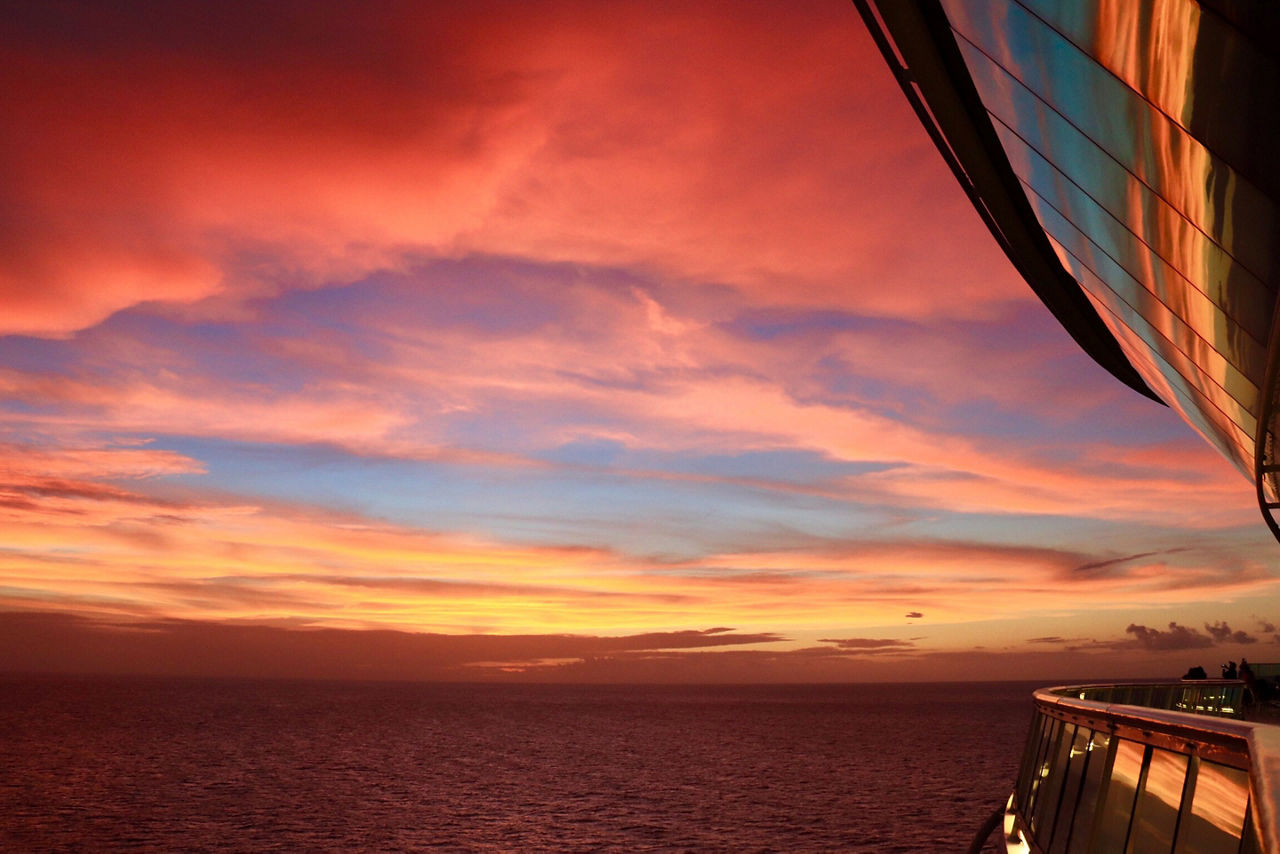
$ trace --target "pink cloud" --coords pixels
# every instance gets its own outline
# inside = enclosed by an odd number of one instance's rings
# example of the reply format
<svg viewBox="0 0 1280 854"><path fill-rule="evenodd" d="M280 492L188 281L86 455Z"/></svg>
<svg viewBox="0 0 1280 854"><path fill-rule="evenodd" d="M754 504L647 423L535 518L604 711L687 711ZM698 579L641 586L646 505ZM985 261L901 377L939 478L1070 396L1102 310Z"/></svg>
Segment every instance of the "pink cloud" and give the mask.
<svg viewBox="0 0 1280 854"><path fill-rule="evenodd" d="M641 451L715 453L793 449L844 463L875 463L881 470L859 475L838 475L809 484L740 477L741 485L904 507L923 506L957 511L1123 518L1208 528L1240 523L1254 514L1248 489L1212 451L1188 442L1136 448L1097 443L1072 448L1074 459L1041 458L1035 444L955 434L952 424L913 424L861 404L797 399L795 376L769 348L736 345L717 328L671 312L643 293L570 287L555 323L497 337L452 327L417 337L408 322L365 316L365 335L383 348L376 361L360 355L360 338L314 343L299 337L281 337L262 345L267 357L306 378L299 388L284 389L218 376L215 356L170 352L100 331L80 345L120 356L98 376L81 378L9 370L0 374L0 390L26 405L9 423L68 438L85 431L140 435L170 434L265 442L329 444L359 454L520 467L548 467L530 455L581 439L607 439ZM468 446L454 424L468 418L500 420L518 413L523 428L499 449ZM729 478L621 467L619 476L727 483ZM156 361L182 369L157 371L147 365ZM595 356L607 345L611 358L602 364ZM563 324L590 332L565 334Z"/></svg>
<svg viewBox="0 0 1280 854"><path fill-rule="evenodd" d="M974 220L959 193L937 199L943 169L892 87L863 85L866 77L888 77L851 8L794 6L786 16L730 4L647 7L566 3L548 7L473 6L464 11L387 6L362 11L313 6L304 22L287 9L255 10L253 49L230 50L222 40L244 23L227 8L104 21L87 9L60 22L65 39L30 10L31 27L5 53L0 72L11 98L0 148L7 206L23 212L21 229L7 229L0 283L9 305L4 331L54 335L89 326L116 310L152 300L180 303L275 290L281 279L243 266L235 254L251 248L304 286L398 264L403 252L497 252L543 259L648 266L678 276L736 283L769 302L778 295L820 305L858 305L868 311L964 311L976 301L1024 296L1012 280L996 282L986 271L1003 264L987 241L913 242L912 235L955 233L953 219ZM929 294L891 282L937 277L946 269L949 286ZM221 298L209 310L230 310Z"/></svg>

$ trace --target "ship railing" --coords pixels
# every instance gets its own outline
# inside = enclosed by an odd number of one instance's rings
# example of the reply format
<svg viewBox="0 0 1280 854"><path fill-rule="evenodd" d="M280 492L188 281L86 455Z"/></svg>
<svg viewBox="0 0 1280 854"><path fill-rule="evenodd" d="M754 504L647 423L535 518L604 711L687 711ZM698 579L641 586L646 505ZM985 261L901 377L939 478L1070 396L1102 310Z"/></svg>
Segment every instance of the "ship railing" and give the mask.
<svg viewBox="0 0 1280 854"><path fill-rule="evenodd" d="M1109 704L1132 705L1148 708L1180 711L1203 715L1230 717L1242 717L1245 707L1244 697L1245 683L1237 680L1184 680L1177 683L1131 683L1076 686L1070 689L1070 696Z"/></svg>
<svg viewBox="0 0 1280 854"><path fill-rule="evenodd" d="M1017 783L1005 813L1004 832L1010 852L1100 852L1125 851L1268 853L1280 854L1280 727L1240 718L1246 712L1244 683L1238 680L1199 680L1178 682L1067 686L1038 690L1033 696L1034 716Z"/></svg>

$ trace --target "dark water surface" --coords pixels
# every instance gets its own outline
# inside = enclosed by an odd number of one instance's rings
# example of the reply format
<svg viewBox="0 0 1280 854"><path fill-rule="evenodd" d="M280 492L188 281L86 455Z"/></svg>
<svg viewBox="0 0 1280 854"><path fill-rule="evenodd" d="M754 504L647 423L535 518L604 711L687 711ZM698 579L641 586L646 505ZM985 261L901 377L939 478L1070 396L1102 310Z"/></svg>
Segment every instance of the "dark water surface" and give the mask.
<svg viewBox="0 0 1280 854"><path fill-rule="evenodd" d="M987 814L1008 796L1031 715L1029 683L713 687L511 686L128 679L0 678L0 850L264 851L385 850L502 851L793 851L962 852Z"/></svg>

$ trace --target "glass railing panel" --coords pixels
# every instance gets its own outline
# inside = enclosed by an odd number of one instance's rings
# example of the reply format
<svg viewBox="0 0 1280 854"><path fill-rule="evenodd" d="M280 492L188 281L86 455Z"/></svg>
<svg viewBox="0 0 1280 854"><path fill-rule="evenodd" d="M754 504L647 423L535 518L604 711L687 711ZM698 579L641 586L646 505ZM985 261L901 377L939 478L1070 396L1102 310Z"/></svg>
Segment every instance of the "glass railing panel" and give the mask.
<svg viewBox="0 0 1280 854"><path fill-rule="evenodd" d="M1043 782L1035 807L1035 811L1031 826L1037 837L1048 839L1052 829L1052 823L1055 816L1070 755L1076 726L1067 724L1063 729L1049 758L1049 771Z"/></svg>
<svg viewBox="0 0 1280 854"><path fill-rule="evenodd" d="M1189 685L1182 688L1178 700L1173 707L1174 710L1193 713L1199 701L1200 690L1198 685Z"/></svg>
<svg viewBox="0 0 1280 854"><path fill-rule="evenodd" d="M1201 762L1197 774L1190 813L1179 831L1175 854L1216 854L1220 852L1237 850L1243 833L1249 797L1249 782L1247 771L1209 762Z"/></svg>
<svg viewBox="0 0 1280 854"><path fill-rule="evenodd" d="M1110 770L1108 763L1109 756L1110 736L1107 732L1094 731L1088 748L1089 756L1084 771L1084 777L1072 825L1067 854L1086 854L1089 850L1095 816L1098 809L1098 798L1103 781Z"/></svg>
<svg viewBox="0 0 1280 854"><path fill-rule="evenodd" d="M1261 846L1259 841L1256 827L1254 825L1250 810L1246 814L1244 834L1240 849L1240 854L1263 854Z"/></svg>
<svg viewBox="0 0 1280 854"><path fill-rule="evenodd" d="M1244 685L1230 686L1225 692L1222 704L1218 712L1225 715L1236 714L1243 711L1244 695Z"/></svg>
<svg viewBox="0 0 1280 854"><path fill-rule="evenodd" d="M1103 811L1092 850L1112 852L1124 851L1143 762L1144 745L1125 739L1118 739Z"/></svg>
<svg viewBox="0 0 1280 854"><path fill-rule="evenodd" d="M1026 806L1026 817L1030 822L1041 800L1041 795L1046 780L1050 774L1052 764L1051 760L1063 727L1062 722L1056 719L1048 719L1044 740L1037 758L1035 772L1032 777L1028 800Z"/></svg>
<svg viewBox="0 0 1280 854"><path fill-rule="evenodd" d="M1076 730L1070 749L1070 753L1056 818L1052 826L1049 847L1050 854L1065 854L1076 810L1086 766L1090 756L1091 731L1081 725Z"/></svg>
<svg viewBox="0 0 1280 854"><path fill-rule="evenodd" d="M1219 711L1227 704L1226 693L1224 689L1220 687L1208 692L1207 691L1203 699L1203 705L1196 711L1204 713L1211 713Z"/></svg>
<svg viewBox="0 0 1280 854"><path fill-rule="evenodd" d="M1033 717L1016 789L1016 803L1020 810L1026 811L1030 801L1032 783L1037 773L1039 758L1043 750L1050 719L1037 711Z"/></svg>
<svg viewBox="0 0 1280 854"><path fill-rule="evenodd" d="M1160 749L1153 749L1146 778L1138 799L1130 835L1130 854L1169 854L1173 844L1186 777L1188 759L1187 755Z"/></svg>
<svg viewBox="0 0 1280 854"><path fill-rule="evenodd" d="M1037 712L1037 721L1034 725L1035 729L1035 740L1029 745L1025 768L1019 782L1018 797L1019 808L1024 814L1029 815L1040 778L1041 758L1045 748L1045 742L1049 735L1051 719Z"/></svg>
<svg viewBox="0 0 1280 854"><path fill-rule="evenodd" d="M1027 796L1023 801L1023 811L1029 822L1041 788L1048 771L1047 755L1053 748L1053 742L1062 724L1056 718L1044 717L1042 727L1043 733L1036 754L1036 760L1028 781Z"/></svg>
<svg viewBox="0 0 1280 854"><path fill-rule="evenodd" d="M1206 696L1208 692L1200 685L1188 692L1185 706L1180 710L1195 713L1201 713L1207 710L1207 703L1209 698Z"/></svg>
<svg viewBox="0 0 1280 854"><path fill-rule="evenodd" d="M1104 703L1132 705L1216 716L1231 716L1239 712L1244 698L1244 683L1239 681L1202 681L1188 680L1175 683L1147 683L1077 686L1060 692L1063 696Z"/></svg>
<svg viewBox="0 0 1280 854"><path fill-rule="evenodd" d="M1280 676L1280 663L1264 662L1266 663L1250 663L1250 667L1256 678L1263 680L1273 680Z"/></svg>

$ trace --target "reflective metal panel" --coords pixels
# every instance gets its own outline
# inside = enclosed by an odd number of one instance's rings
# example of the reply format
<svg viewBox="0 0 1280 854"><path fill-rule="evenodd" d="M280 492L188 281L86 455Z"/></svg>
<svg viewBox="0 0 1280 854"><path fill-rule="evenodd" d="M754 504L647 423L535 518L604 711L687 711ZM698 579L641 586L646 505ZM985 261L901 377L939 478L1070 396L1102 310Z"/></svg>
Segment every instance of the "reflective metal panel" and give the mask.
<svg viewBox="0 0 1280 854"><path fill-rule="evenodd" d="M1244 403L1250 413L1256 415L1260 388L1259 378L1265 376L1267 355L1261 344L1251 336L1231 334L1233 322L1197 290L1184 293L1195 302L1191 314L1210 317L1210 329L1197 329L1173 312L1162 300L1088 240L1086 236L1028 188L1053 241L1073 247L1072 257L1094 282L1078 279L1084 288L1109 301L1111 296L1102 296L1101 288L1113 295L1116 305L1123 305L1152 328L1150 333L1140 333L1144 340L1163 346L1165 342L1188 357L1207 378ZM1230 359L1218 348L1224 340L1229 341Z"/></svg>
<svg viewBox="0 0 1280 854"><path fill-rule="evenodd" d="M1192 0L1107 0L1066 4L1050 0L940 0L960 55L1013 170L1066 269L1075 277L1144 380L1248 476L1270 476L1270 469L1257 470L1259 440L1268 429L1270 348L1280 264L1280 172L1271 153L1262 158L1253 128L1280 126L1274 107L1280 97L1280 63ZM1264 463L1274 458L1269 438L1261 447ZM1280 488L1263 495L1280 502ZM1233 104L1235 117L1221 105Z"/></svg>
<svg viewBox="0 0 1280 854"><path fill-rule="evenodd" d="M1103 320L1113 332L1136 368L1152 388L1215 447L1243 471L1250 470L1253 449L1252 418L1243 404L1238 404L1234 418L1225 413L1219 403L1231 409L1231 402L1222 398L1222 392L1197 369L1192 367L1176 348L1153 348L1141 332L1156 333L1146 318L1134 317L1135 313L1094 275L1077 256L1054 240L1065 266L1086 285L1085 292L1096 305ZM1043 214L1051 224L1066 222L1047 210Z"/></svg>
<svg viewBox="0 0 1280 854"><path fill-rule="evenodd" d="M1118 11L1118 3L1097 3L1093 11L1108 40L1104 48L1123 51L1135 77L1139 65L1162 77L1161 89L1169 109L1163 112L1120 77L1017 3L1001 0L944 0L943 5L958 33L998 63L1168 202L1224 242L1236 243L1257 254L1249 263L1255 274L1266 279L1271 273L1270 235L1274 233L1276 215L1266 195L1169 116L1183 111L1194 66L1199 31L1168 19L1166 28L1138 29L1137 22ZM1221 77L1211 72L1203 76L1220 89ZM1131 9L1151 5L1123 0Z"/></svg>
<svg viewBox="0 0 1280 854"><path fill-rule="evenodd" d="M1259 403L1259 389L1215 351L1196 346L1200 341L1186 332L1186 328L1166 313L1152 310L1150 318L1119 296L1081 260L1072 247L1059 242L1055 233L1054 242L1063 257L1064 265L1081 280L1086 291L1135 337L1134 346L1149 348L1154 365L1157 361L1174 370L1159 369L1175 386L1184 387L1187 396L1195 395L1198 405L1210 405L1219 412L1208 414L1215 422L1230 421L1229 433L1238 430L1246 454L1252 450L1251 442L1257 423L1255 413ZM1165 329L1158 326L1161 321L1170 321Z"/></svg>
<svg viewBox="0 0 1280 854"><path fill-rule="evenodd" d="M1132 319L1129 303L1116 293L1117 289L1096 274L1097 269L1116 274L1119 268L1059 212L1044 203L1036 193L1030 193L1033 205L1057 247L1061 261L1083 285L1087 295L1103 307L1102 316L1130 357L1135 367L1168 403L1183 410L1182 415L1244 471L1251 471L1255 421L1246 404L1223 394L1224 390L1199 366L1193 366L1188 358L1154 327L1162 314L1153 312L1154 322L1146 317ZM1248 397L1249 384L1242 389Z"/></svg>
<svg viewBox="0 0 1280 854"><path fill-rule="evenodd" d="M1202 356L1211 367L1207 369L1198 364L1171 340L1150 320L1114 293L1074 252L1057 242L1055 234L1055 244L1059 249L1065 266L1082 281L1088 294L1100 308L1104 321L1117 328L1116 334L1141 353L1137 358L1150 365L1150 371L1157 372L1183 404L1193 408L1183 415L1244 471L1249 470L1257 421L1253 413L1259 398L1259 390L1229 365L1212 357ZM1217 368L1221 381L1209 371Z"/></svg>
<svg viewBox="0 0 1280 854"><path fill-rule="evenodd" d="M1054 165L999 123L996 129L1016 172L1044 199L1074 223L1097 247L1124 268L1135 281L1151 283L1150 288L1176 313L1196 329L1212 331L1213 319L1193 314L1185 307L1203 295L1233 323L1241 326L1260 345L1268 338L1272 297L1256 276L1233 262L1219 246L1207 240L1184 241L1185 246L1167 246L1138 237L1131 229L1132 221L1118 218L1064 176ZM1141 199L1133 200L1134 208L1141 206ZM1167 230L1178 231L1170 223ZM1136 209L1135 218L1143 215Z"/></svg>
<svg viewBox="0 0 1280 854"><path fill-rule="evenodd" d="M1203 12L1197 0L1099 0L1095 3L1065 3L1060 0L1017 0L1020 4L1094 59L1247 176L1264 172L1260 165L1274 160L1275 121L1273 105L1280 102L1280 71L1275 58L1218 14ZM1173 45L1169 53L1184 59L1170 67L1163 53L1151 49L1152 41Z"/></svg>
<svg viewBox="0 0 1280 854"><path fill-rule="evenodd" d="M1151 185L1150 172L1133 172L1122 158L1100 146L1020 82L1017 77L997 64L971 43L961 38L959 46L990 114L1024 140L1026 144L1048 157L1069 179L1130 228L1140 240L1152 246L1174 266L1194 280L1226 276L1227 264L1239 262L1257 280L1271 273L1272 253L1269 237L1276 223L1276 213L1270 202L1253 188L1241 193L1239 175L1210 156L1208 182L1221 179L1234 189L1219 200L1198 186L1198 199L1188 207L1178 207ZM1203 245L1213 242L1230 261L1202 258ZM1225 212L1216 206L1230 204Z"/></svg>

